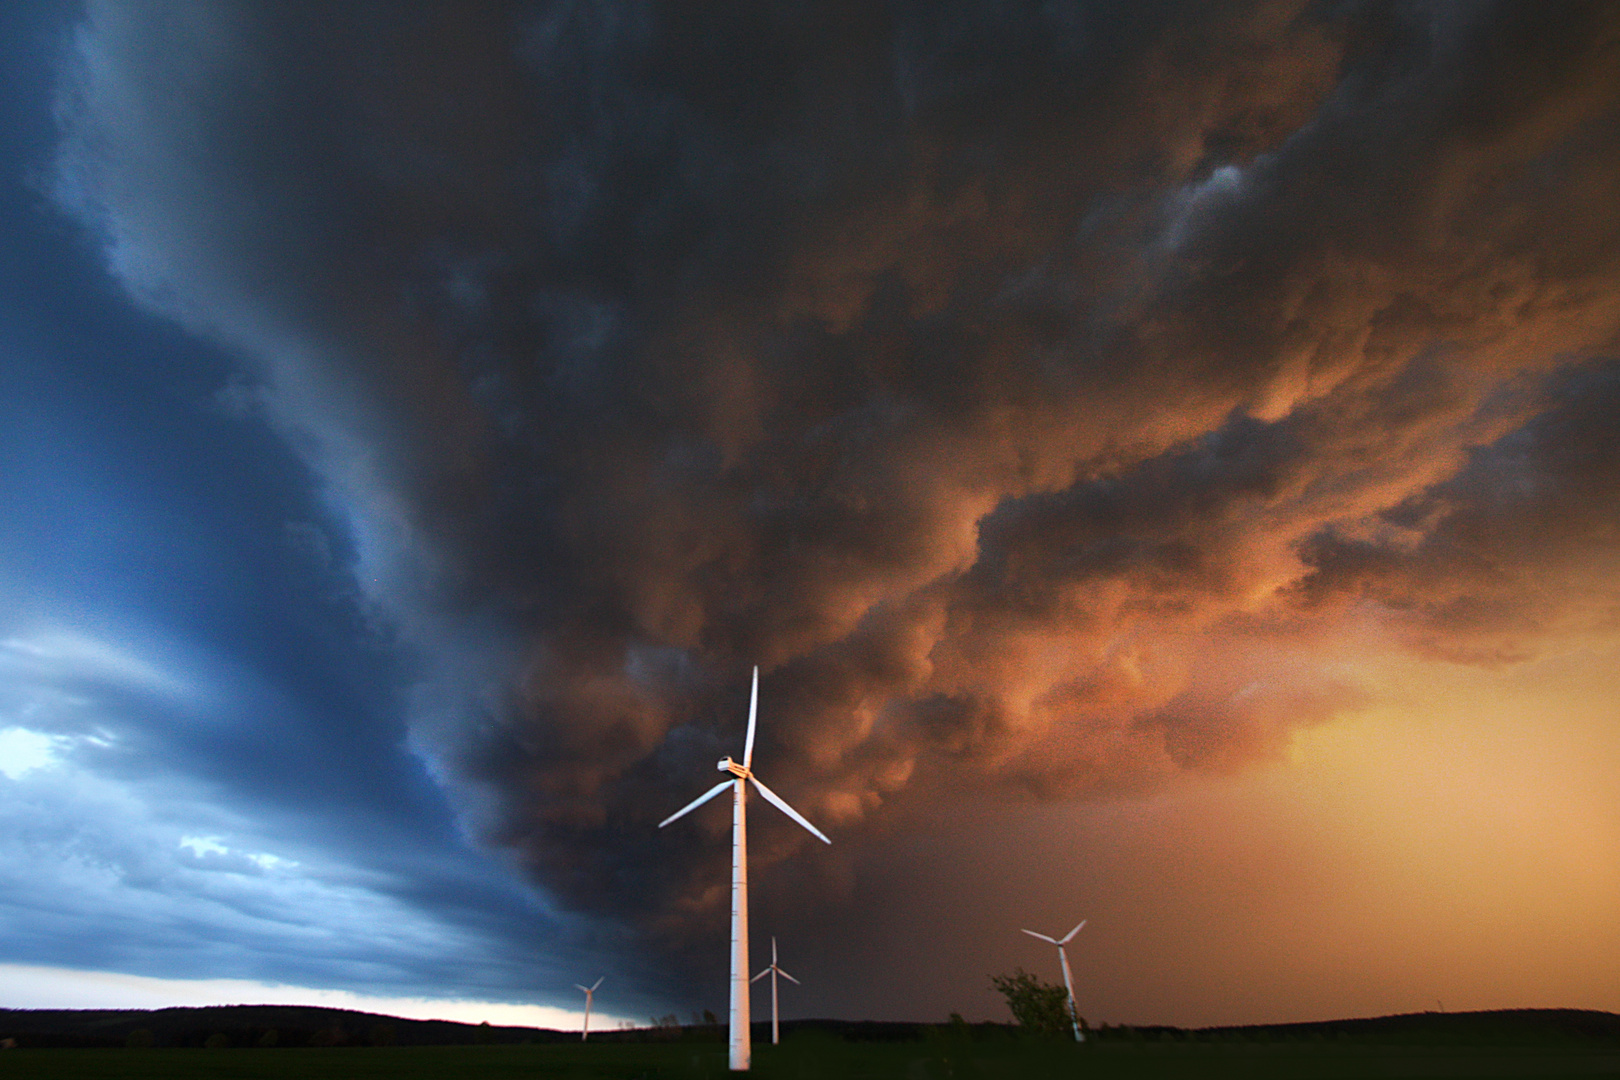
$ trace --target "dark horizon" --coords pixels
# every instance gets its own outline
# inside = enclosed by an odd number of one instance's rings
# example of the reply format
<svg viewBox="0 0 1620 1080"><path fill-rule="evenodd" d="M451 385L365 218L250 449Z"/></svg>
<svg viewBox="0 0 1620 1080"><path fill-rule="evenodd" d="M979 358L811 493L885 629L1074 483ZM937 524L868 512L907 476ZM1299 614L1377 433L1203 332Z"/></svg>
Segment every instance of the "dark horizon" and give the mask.
<svg viewBox="0 0 1620 1080"><path fill-rule="evenodd" d="M578 1029L413 1018L349 1009L264 1003L178 1006L155 1009L0 1009L0 1038L20 1031L61 1034L84 1033L83 1022L98 1022L98 1031L113 1032L104 1024L107 1017L127 1017L135 1025L144 1017L172 1014L174 1018L211 1017L233 1022L236 1027L262 1026L282 1015L288 1020L323 1021L341 1017L400 1022L410 1031L473 1034L482 1028L502 1033L538 1032L573 1041L579 1037ZM1446 1018L1441 1024L1461 1024L1460 1030L1477 1031L1478 1021L1489 1021L1503 1031L1503 1023L1531 1024L1598 1037L1620 1037L1620 1014L1591 1010L1545 1007L1454 1012L1442 1009L1368 1017L1350 1017L1281 1023L1182 1027L1166 1024L1088 1026L1086 1031L1134 1030L1142 1032L1315 1034L1348 1031L1398 1033L1428 1024L1433 1031L1433 1018ZM951 1027L953 1019L882 1021L827 1017L803 1017L780 1021L785 1031L825 1028L842 1029L857 1039L918 1037L924 1029ZM652 1017L639 1026L592 1029L591 1035L607 1041L665 1030L659 1023L672 1017ZM676 1029L713 1031L717 1043L725 1040L725 1020L677 1019ZM972 1026L1016 1030L1016 1020L973 1021ZM770 1031L769 1019L752 1021L756 1030ZM46 1021L45 1027L24 1028L17 1021ZM306 1023L314 1031L320 1023Z"/></svg>

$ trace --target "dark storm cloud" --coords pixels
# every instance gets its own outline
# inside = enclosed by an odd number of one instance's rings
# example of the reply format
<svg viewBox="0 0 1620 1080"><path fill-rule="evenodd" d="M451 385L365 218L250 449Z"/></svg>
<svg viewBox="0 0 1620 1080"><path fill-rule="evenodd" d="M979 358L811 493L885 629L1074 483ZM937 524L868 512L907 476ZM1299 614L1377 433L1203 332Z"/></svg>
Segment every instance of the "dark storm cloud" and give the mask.
<svg viewBox="0 0 1620 1080"><path fill-rule="evenodd" d="M354 573L375 613L422 657L412 736L484 834L510 847L563 904L672 930L671 912L719 911L713 865L694 866L695 835L655 836L650 825L701 787L718 754L734 751L749 664L767 671L763 757L786 797L843 832L890 809L982 784L1066 795L1139 788L1186 769L1227 768L1277 750L1291 730L1361 701L1361 690L1314 665L1351 593L1420 617L1415 642L1442 652L1463 613L1434 598L1446 587L1532 639L1563 624L1516 584L1449 555L1473 535L1498 560L1605 564L1598 517L1558 515L1559 500L1614 464L1614 440L1588 436L1586 458L1561 458L1555 434L1603 427L1601 375L1552 375L1612 344L1617 320L1616 16L1609 5L554 4L529 5L93 5L63 72L60 196L101 231L114 270L142 301L239 350L257 383L252 398L316 469L352 533ZM1503 484L1534 491L1545 525L1533 546L1501 542ZM768 859L797 841L765 823L759 846Z"/></svg>

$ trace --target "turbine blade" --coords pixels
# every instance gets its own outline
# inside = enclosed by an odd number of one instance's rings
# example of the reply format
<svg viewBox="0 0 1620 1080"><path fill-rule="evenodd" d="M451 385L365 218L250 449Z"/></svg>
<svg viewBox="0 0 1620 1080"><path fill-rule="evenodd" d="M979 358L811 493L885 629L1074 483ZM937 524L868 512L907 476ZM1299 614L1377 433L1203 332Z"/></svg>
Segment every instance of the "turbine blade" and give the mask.
<svg viewBox="0 0 1620 1080"><path fill-rule="evenodd" d="M756 777L751 777L759 792L771 803L824 842L830 844L831 840L766 786Z"/></svg>
<svg viewBox="0 0 1620 1080"><path fill-rule="evenodd" d="M1059 945L1065 945L1072 940L1081 928L1085 925L1087 920L1082 920L1079 924L1074 927L1067 935L1058 942Z"/></svg>
<svg viewBox="0 0 1620 1080"><path fill-rule="evenodd" d="M605 979L605 976L601 976L590 988L593 993L595 989L599 988L602 983Z"/></svg>
<svg viewBox="0 0 1620 1080"><path fill-rule="evenodd" d="M588 994L591 993L591 989L579 984L575 984L577 989Z"/></svg>
<svg viewBox="0 0 1620 1080"><path fill-rule="evenodd" d="M771 972L772 968L768 967L750 979L750 983L756 982Z"/></svg>
<svg viewBox="0 0 1620 1080"><path fill-rule="evenodd" d="M1055 945L1060 944L1057 940L1049 936L1025 929L1021 931L1033 937L1046 941Z"/></svg>
<svg viewBox="0 0 1620 1080"><path fill-rule="evenodd" d="M704 804L735 784L733 778L723 781L695 800L660 823L658 827L662 828Z"/></svg>
<svg viewBox="0 0 1620 1080"><path fill-rule="evenodd" d="M754 665L753 678L749 711L749 716L742 764L745 769L751 768L751 763L756 730L758 687L758 666Z"/></svg>
<svg viewBox="0 0 1620 1080"><path fill-rule="evenodd" d="M778 974L797 985L801 985L798 980L789 974L784 970L777 968Z"/></svg>

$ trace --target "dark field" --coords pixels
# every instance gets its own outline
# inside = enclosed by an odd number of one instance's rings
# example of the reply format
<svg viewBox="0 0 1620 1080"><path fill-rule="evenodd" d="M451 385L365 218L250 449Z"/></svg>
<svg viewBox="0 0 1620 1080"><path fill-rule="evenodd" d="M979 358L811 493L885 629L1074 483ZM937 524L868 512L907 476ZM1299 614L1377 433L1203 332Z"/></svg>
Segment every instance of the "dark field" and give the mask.
<svg viewBox="0 0 1620 1080"><path fill-rule="evenodd" d="M1620 1043L1582 1040L1539 1045L1433 1046L1341 1041L1260 1042L1222 1041L1102 1041L1085 1044L1033 1043L1010 1038L982 1041L942 1035L904 1042L851 1042L811 1032L755 1049L754 1076L798 1080L942 1080L1038 1078L1233 1077L1283 1078L1418 1077L1620 1077ZM459 1080L561 1078L620 1080L727 1076L724 1045L710 1042L604 1043L581 1045L350 1047L259 1049L19 1049L0 1052L0 1077L83 1080L205 1077L238 1080L359 1080L420 1077Z"/></svg>
<svg viewBox="0 0 1620 1080"><path fill-rule="evenodd" d="M753 1074L767 1080L971 1080L1177 1078L1613 1077L1620 1080L1620 1015L1579 1010L1511 1010L1469 1013L1427 1013L1315 1023L1192 1030L1165 1027L1101 1028L1084 1045L1037 1037L1003 1024L926 1024L806 1020L785 1022L783 1045L769 1046L766 1025L756 1025ZM572 1033L530 1028L498 1028L303 1007L230 1006L149 1011L0 1010L0 1034L19 1047L0 1050L0 1079L97 1080L194 1077L227 1080L365 1080L379 1078L646 1080L727 1077L724 1031L720 1026L602 1031L582 1045Z"/></svg>

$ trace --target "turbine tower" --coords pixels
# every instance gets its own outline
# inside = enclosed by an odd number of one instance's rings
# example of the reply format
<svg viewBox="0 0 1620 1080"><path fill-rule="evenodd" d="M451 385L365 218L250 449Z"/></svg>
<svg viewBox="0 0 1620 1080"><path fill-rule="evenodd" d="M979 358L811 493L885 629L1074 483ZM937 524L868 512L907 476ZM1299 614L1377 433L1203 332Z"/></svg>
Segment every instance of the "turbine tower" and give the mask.
<svg viewBox="0 0 1620 1080"><path fill-rule="evenodd" d="M1074 1037L1077 1042L1085 1041L1079 1024L1078 1013L1073 993L1070 969L1066 956L1065 947L1085 924L1087 920L1083 920L1061 939L1056 939L1024 928L1022 932L1057 946L1068 997L1069 1008Z"/></svg>
<svg viewBox="0 0 1620 1080"><path fill-rule="evenodd" d="M823 842L830 844L830 840L752 774L751 764L756 728L759 672L755 665L743 759L740 765L727 756L719 761L717 768L732 775L659 824L661 828L689 813L730 788L734 793L733 822L729 1042L729 1068L734 1071L749 1070L751 1059L747 898L747 868L745 804L748 783L752 782L762 796Z"/></svg>
<svg viewBox="0 0 1620 1080"><path fill-rule="evenodd" d="M772 936L772 963L752 978L751 982L756 982L767 974L771 974L772 1006L772 1045L779 1044L778 982L777 978L778 974L799 986L799 981L778 966L776 938Z"/></svg>
<svg viewBox="0 0 1620 1080"><path fill-rule="evenodd" d="M592 1003L594 992L604 982L605 976L601 976L595 983L588 987L576 983L576 988L584 992L586 996L586 1004L582 1032L582 1042L588 1038L589 1024Z"/></svg>

